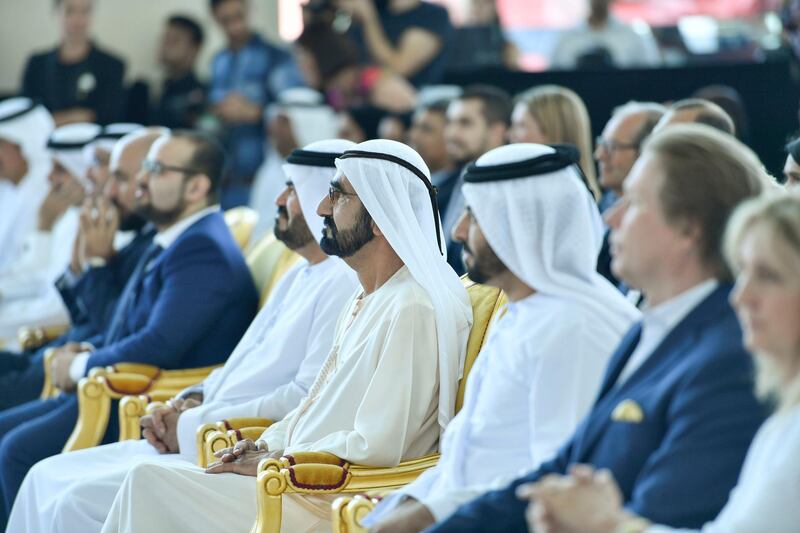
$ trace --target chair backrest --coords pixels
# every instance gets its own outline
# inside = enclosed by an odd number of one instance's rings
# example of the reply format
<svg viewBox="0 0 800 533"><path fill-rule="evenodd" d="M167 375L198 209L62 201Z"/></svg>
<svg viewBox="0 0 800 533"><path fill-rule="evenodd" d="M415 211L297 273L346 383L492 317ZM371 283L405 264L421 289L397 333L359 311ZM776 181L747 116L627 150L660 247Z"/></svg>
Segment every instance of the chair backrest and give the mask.
<svg viewBox="0 0 800 533"><path fill-rule="evenodd" d="M281 242L276 239L272 233L268 233L258 241L246 255L246 260L260 295L260 304L263 305L272 289L280 278L285 274L288 269L300 259L299 255L289 249Z"/></svg>
<svg viewBox="0 0 800 533"><path fill-rule="evenodd" d="M471 302L473 314L473 324L468 339L466 356L464 365L463 376L458 386L455 408L456 413L462 408L466 383L469 374L485 341L489 328L495 318L504 312L507 301L505 294L500 289L484 285L478 284L470 280L467 276L462 276L462 282L466 288Z"/></svg>
<svg viewBox="0 0 800 533"><path fill-rule="evenodd" d="M245 250L249 244L255 227L259 218L258 213L254 210L248 207L241 206L229 209L225 211L224 216L225 221L234 238L241 250Z"/></svg>

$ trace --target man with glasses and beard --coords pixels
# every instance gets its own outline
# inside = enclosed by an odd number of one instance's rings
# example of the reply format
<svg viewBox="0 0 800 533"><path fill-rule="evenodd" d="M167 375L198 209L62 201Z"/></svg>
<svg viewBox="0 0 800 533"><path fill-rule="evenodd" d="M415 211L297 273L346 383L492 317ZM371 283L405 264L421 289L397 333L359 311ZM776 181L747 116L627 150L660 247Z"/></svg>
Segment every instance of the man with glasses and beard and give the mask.
<svg viewBox="0 0 800 533"><path fill-rule="evenodd" d="M127 135L115 145L110 162L111 179L106 185L102 199L86 202L81 212L79 234L73 248L73 265L55 282L62 300L70 315L71 327L62 336L33 352L0 354L3 367L0 377L0 409L6 409L36 399L40 394L44 380L43 360L45 349L54 348L59 352L74 353L81 351L81 342L99 345L110 322L113 311L122 289L134 270L142 254L149 247L156 232L155 227L147 224L135 211L135 178L151 145L168 130L157 128ZM115 252L114 241L118 231L135 233L127 245Z"/></svg>
<svg viewBox="0 0 800 533"><path fill-rule="evenodd" d="M221 460L209 466L206 472L194 465L143 463L129 471L106 520L104 531L247 531L256 516L255 497L257 465L261 459L301 451L327 452L353 463L388 467L435 451L441 431L452 417L458 376L463 364L471 318L471 307L465 289L444 258L444 242L429 173L420 156L410 148L394 141L372 140L360 144L336 160L337 170L328 196L319 204L318 213L326 219L320 248L327 253L340 256L356 272L362 289L349 301L339 318L331 350L306 397L288 415L265 430L257 442L246 440L217 454ZM281 531L330 531L330 495L284 494ZM240 475L211 475L226 472Z"/></svg>
<svg viewBox="0 0 800 533"><path fill-rule="evenodd" d="M102 340L93 345L82 344L79 351L62 351L52 361L51 372L53 384L64 392L57 397L29 402L0 413L0 495L4 504L0 524L4 524L23 478L33 464L62 450L77 420L78 406L75 387L91 368L107 366L122 362L144 363L167 369L202 367L221 363L228 357L255 315L258 297L250 272L215 202L224 163L224 152L214 141L193 132L175 132L154 141L137 177L136 211L156 227L157 232L122 291ZM116 439L116 428L110 427L106 439Z"/></svg>
<svg viewBox="0 0 800 533"><path fill-rule="evenodd" d="M578 150L568 146L551 147L533 144L515 144L491 150L466 169L463 190L467 207L453 229L453 239L464 246L463 257L471 280L503 289L509 301L507 311L494 326L467 381L464 407L447 428L442 441L440 462L412 483L388 497L366 518L371 532L418 532L443 519L474 497L553 456L563 440L567 439L590 407L612 351L639 313L620 293L593 269L593 259L602 241L602 223L591 193L581 180Z"/></svg>
<svg viewBox="0 0 800 533"><path fill-rule="evenodd" d="M355 274L345 263L322 252L316 237L322 233L322 218L315 213L316 207L328 191L328 185L335 172L334 159L355 144L342 140L327 140L314 143L292 153L284 167L287 178L286 187L276 200L278 211L274 231L276 237L304 259L284 275L223 368L215 371L200 384L185 390L162 408L142 418L145 440L121 442L52 457L36 465L27 476L14 506L9 525L9 531L25 530L38 531L50 530L87 532L100 530L119 487L130 469L144 461L194 463L197 455L195 431L200 424L238 417L261 417L279 421L303 399L331 348L337 316L358 285Z"/></svg>

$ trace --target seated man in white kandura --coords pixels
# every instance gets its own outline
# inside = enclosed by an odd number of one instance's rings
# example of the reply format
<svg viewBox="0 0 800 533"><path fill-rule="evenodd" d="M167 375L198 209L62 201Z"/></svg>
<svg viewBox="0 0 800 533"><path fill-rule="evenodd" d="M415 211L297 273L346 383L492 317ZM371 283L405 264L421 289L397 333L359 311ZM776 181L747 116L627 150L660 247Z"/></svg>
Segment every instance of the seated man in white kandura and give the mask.
<svg viewBox="0 0 800 533"><path fill-rule="evenodd" d="M145 440L122 442L55 456L36 464L26 477L13 507L8 526L8 532L83 532L100 531L118 490L130 468L146 459L165 462L193 463L197 456L195 431L200 424L235 417L262 417L279 420L296 407L306 394L331 348L337 317L359 283L354 273L341 259L327 257L316 240L322 235L322 218L315 213L319 201L327 195L329 183L335 172L334 159L355 143L342 140L331 140L314 143L294 152L285 168L288 186L276 200L278 210L274 232L276 237L304 258L283 277L223 368L214 370L200 386L188 389L170 402L170 406L143 418Z"/></svg>
<svg viewBox="0 0 800 533"><path fill-rule="evenodd" d="M265 457L312 450L331 453L351 463L388 467L435 451L441 432L453 415L457 381L462 366L472 317L468 294L444 256L444 240L428 169L418 153L398 142L374 139L360 144L336 160L338 171L331 185L330 196L319 205L318 213L326 218L321 248L331 254L342 257L357 273L364 291L350 302L340 317L332 350L306 397L286 418L268 428L257 442L243 441L205 472L196 467L173 464L143 463L130 471L115 500L103 531L177 532L182 531L248 531L256 516L256 476L258 462ZM329 531L331 495L284 495L281 526L284 532Z"/></svg>
<svg viewBox="0 0 800 533"><path fill-rule="evenodd" d="M606 364L622 337L640 313L594 268L605 231L595 201L580 176L578 150L569 145L552 147L534 144L515 144L492 149L467 168L463 188L467 209L453 230L453 239L463 242L465 263L471 280L502 288L510 302L507 313L496 323L469 377L463 407L445 432L440 462L412 483L386 498L366 519L375 533L419 532L455 511L459 506L551 458L588 411L598 391Z"/></svg>

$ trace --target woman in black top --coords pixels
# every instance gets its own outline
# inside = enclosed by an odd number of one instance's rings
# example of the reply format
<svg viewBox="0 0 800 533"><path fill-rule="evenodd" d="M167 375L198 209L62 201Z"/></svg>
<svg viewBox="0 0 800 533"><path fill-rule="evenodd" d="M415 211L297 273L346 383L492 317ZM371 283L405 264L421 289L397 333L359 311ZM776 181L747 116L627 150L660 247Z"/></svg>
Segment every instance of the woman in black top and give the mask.
<svg viewBox="0 0 800 533"><path fill-rule="evenodd" d="M54 50L31 56L25 68L21 94L39 101L51 111L57 125L76 122L92 122L106 124L123 120L126 100L123 87L124 63L119 59L101 50L90 40L89 31L93 6L93 0L54 0L61 31L61 40Z"/></svg>

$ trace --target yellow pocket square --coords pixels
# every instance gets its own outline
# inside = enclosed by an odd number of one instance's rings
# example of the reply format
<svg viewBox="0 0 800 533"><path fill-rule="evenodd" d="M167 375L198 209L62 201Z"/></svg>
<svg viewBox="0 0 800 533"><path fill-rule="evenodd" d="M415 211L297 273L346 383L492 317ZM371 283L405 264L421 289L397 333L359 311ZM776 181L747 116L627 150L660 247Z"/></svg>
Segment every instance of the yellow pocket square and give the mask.
<svg viewBox="0 0 800 533"><path fill-rule="evenodd" d="M634 423L639 423L643 421L644 415L642 408L635 401L627 399L621 402L616 406L611 415L612 421Z"/></svg>

